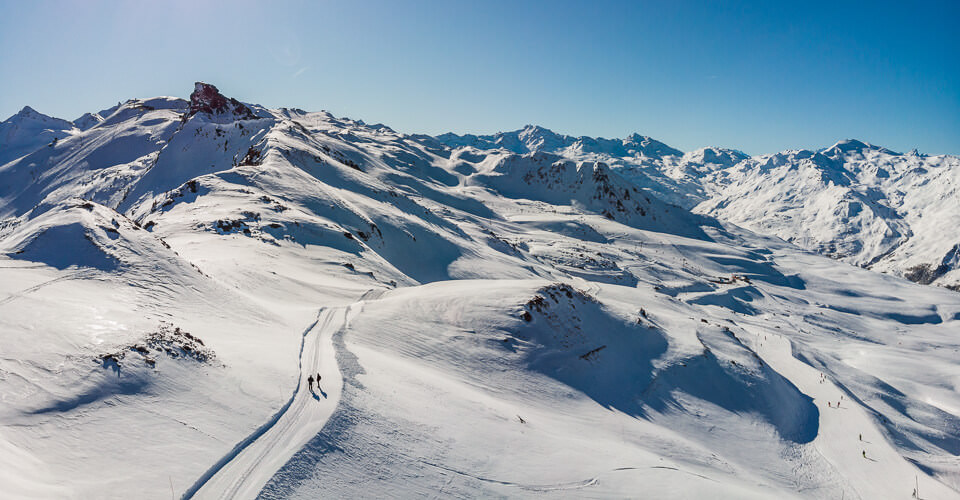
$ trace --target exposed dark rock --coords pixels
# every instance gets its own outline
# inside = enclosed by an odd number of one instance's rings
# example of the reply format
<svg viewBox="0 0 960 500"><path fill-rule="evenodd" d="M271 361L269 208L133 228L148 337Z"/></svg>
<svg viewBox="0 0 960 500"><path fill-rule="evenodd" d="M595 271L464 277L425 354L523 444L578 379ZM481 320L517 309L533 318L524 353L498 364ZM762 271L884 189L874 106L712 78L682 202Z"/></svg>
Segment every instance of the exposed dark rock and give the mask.
<svg viewBox="0 0 960 500"><path fill-rule="evenodd" d="M210 348L206 347L201 339L168 323L161 322L158 331L150 333L139 342L122 347L118 351L99 355L96 360L106 368L112 368L117 370L126 363L127 353L135 353L148 366L152 368L156 367L157 354L162 354L174 359L184 359L189 358L202 363L208 363L216 360L216 355Z"/></svg>
<svg viewBox="0 0 960 500"><path fill-rule="evenodd" d="M904 276L906 278L917 283L926 285L931 283L945 273L948 269L943 265L936 267L936 268L929 264L922 264L910 268L905 271Z"/></svg>
<svg viewBox="0 0 960 500"><path fill-rule="evenodd" d="M188 116L192 116L199 112L207 113L212 115L231 114L235 115L237 119L257 119L256 115L245 105L235 99L223 96L215 86L201 82L196 82L194 91L190 96L190 104Z"/></svg>
<svg viewBox="0 0 960 500"><path fill-rule="evenodd" d="M240 161L239 166L243 166L247 165L252 166L258 166L262 164L263 157L263 153L261 150L257 150L254 146L250 146L244 158Z"/></svg>
<svg viewBox="0 0 960 500"><path fill-rule="evenodd" d="M952 247L944 256L939 264L921 264L905 270L904 277L919 284L930 284L942 276L948 273L956 266L956 262L960 261L960 243Z"/></svg>
<svg viewBox="0 0 960 500"><path fill-rule="evenodd" d="M607 347L606 345L602 345L578 357L581 359L589 361L595 361L599 356L599 352Z"/></svg>

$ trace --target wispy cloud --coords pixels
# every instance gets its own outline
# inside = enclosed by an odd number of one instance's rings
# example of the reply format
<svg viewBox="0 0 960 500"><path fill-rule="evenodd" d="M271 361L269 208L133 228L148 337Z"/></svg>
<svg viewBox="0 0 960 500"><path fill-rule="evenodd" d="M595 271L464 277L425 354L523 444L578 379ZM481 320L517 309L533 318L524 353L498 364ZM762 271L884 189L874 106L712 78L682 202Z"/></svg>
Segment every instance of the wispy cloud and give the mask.
<svg viewBox="0 0 960 500"><path fill-rule="evenodd" d="M298 70L293 74L293 78L296 78L303 74L303 73L309 69L309 66L304 66Z"/></svg>

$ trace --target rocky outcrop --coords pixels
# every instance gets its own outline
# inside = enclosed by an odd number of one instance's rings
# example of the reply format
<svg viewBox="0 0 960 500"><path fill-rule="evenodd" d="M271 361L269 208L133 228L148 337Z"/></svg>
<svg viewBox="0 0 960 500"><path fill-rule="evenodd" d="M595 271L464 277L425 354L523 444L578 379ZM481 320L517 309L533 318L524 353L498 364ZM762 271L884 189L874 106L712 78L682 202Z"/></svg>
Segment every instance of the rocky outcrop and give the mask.
<svg viewBox="0 0 960 500"><path fill-rule="evenodd" d="M196 82L194 91L190 96L190 104L188 116L192 116L200 112L206 113L212 115L219 115L230 114L235 115L236 119L256 119L257 117L250 108L233 98L228 98L221 94L216 86L201 82Z"/></svg>

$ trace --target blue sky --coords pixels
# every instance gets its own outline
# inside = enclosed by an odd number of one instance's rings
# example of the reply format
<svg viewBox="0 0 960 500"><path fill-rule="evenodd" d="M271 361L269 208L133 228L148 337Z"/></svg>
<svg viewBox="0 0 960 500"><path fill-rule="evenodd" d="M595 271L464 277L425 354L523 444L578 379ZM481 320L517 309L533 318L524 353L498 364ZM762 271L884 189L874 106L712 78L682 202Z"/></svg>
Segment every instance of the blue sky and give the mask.
<svg viewBox="0 0 960 500"><path fill-rule="evenodd" d="M751 154L828 146L839 139L856 138L904 151L915 147L927 153L960 153L960 38L954 30L960 18L960 2L872 2L502 1L231 1L0 1L0 116L8 117L27 104L44 113L70 119L129 98L189 94L196 79L214 83L228 96L273 107L296 107L382 123L407 133L489 133L537 124L571 135L622 137L637 131L684 150L711 145L739 148Z"/></svg>

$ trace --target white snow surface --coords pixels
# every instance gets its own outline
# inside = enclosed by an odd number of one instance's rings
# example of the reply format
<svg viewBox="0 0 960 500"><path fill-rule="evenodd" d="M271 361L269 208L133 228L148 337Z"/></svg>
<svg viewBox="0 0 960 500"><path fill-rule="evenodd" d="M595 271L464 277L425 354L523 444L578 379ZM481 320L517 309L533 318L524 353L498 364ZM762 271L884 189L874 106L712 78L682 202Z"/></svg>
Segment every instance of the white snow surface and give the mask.
<svg viewBox="0 0 960 500"><path fill-rule="evenodd" d="M668 202L765 234L776 236L802 247L857 266L908 278L916 282L960 289L960 238L954 229L960 220L960 157L949 155L925 155L914 151L904 154L855 140L845 140L819 151L797 150L751 157L737 150L710 147L684 153L649 138L635 135L623 140L578 138L557 134L541 127L529 126L517 131L484 136L445 134L437 138L451 147L556 154L568 160L602 161L641 187Z"/></svg>
<svg viewBox="0 0 960 500"><path fill-rule="evenodd" d="M821 152L796 151L755 158L712 147L685 154L642 135L620 140L573 138L535 127L495 136L413 136L329 114L243 104L242 113L193 112L190 100L163 97L131 100L71 123L24 111L4 123L0 182L0 480L9 498L381 498L385 497L714 498L911 498L960 498L960 294L896 277L943 254L956 213L957 158L902 154L846 141ZM950 260L932 284L950 284L958 263ZM829 259L761 231L840 258ZM51 137L23 135L29 124Z"/></svg>

